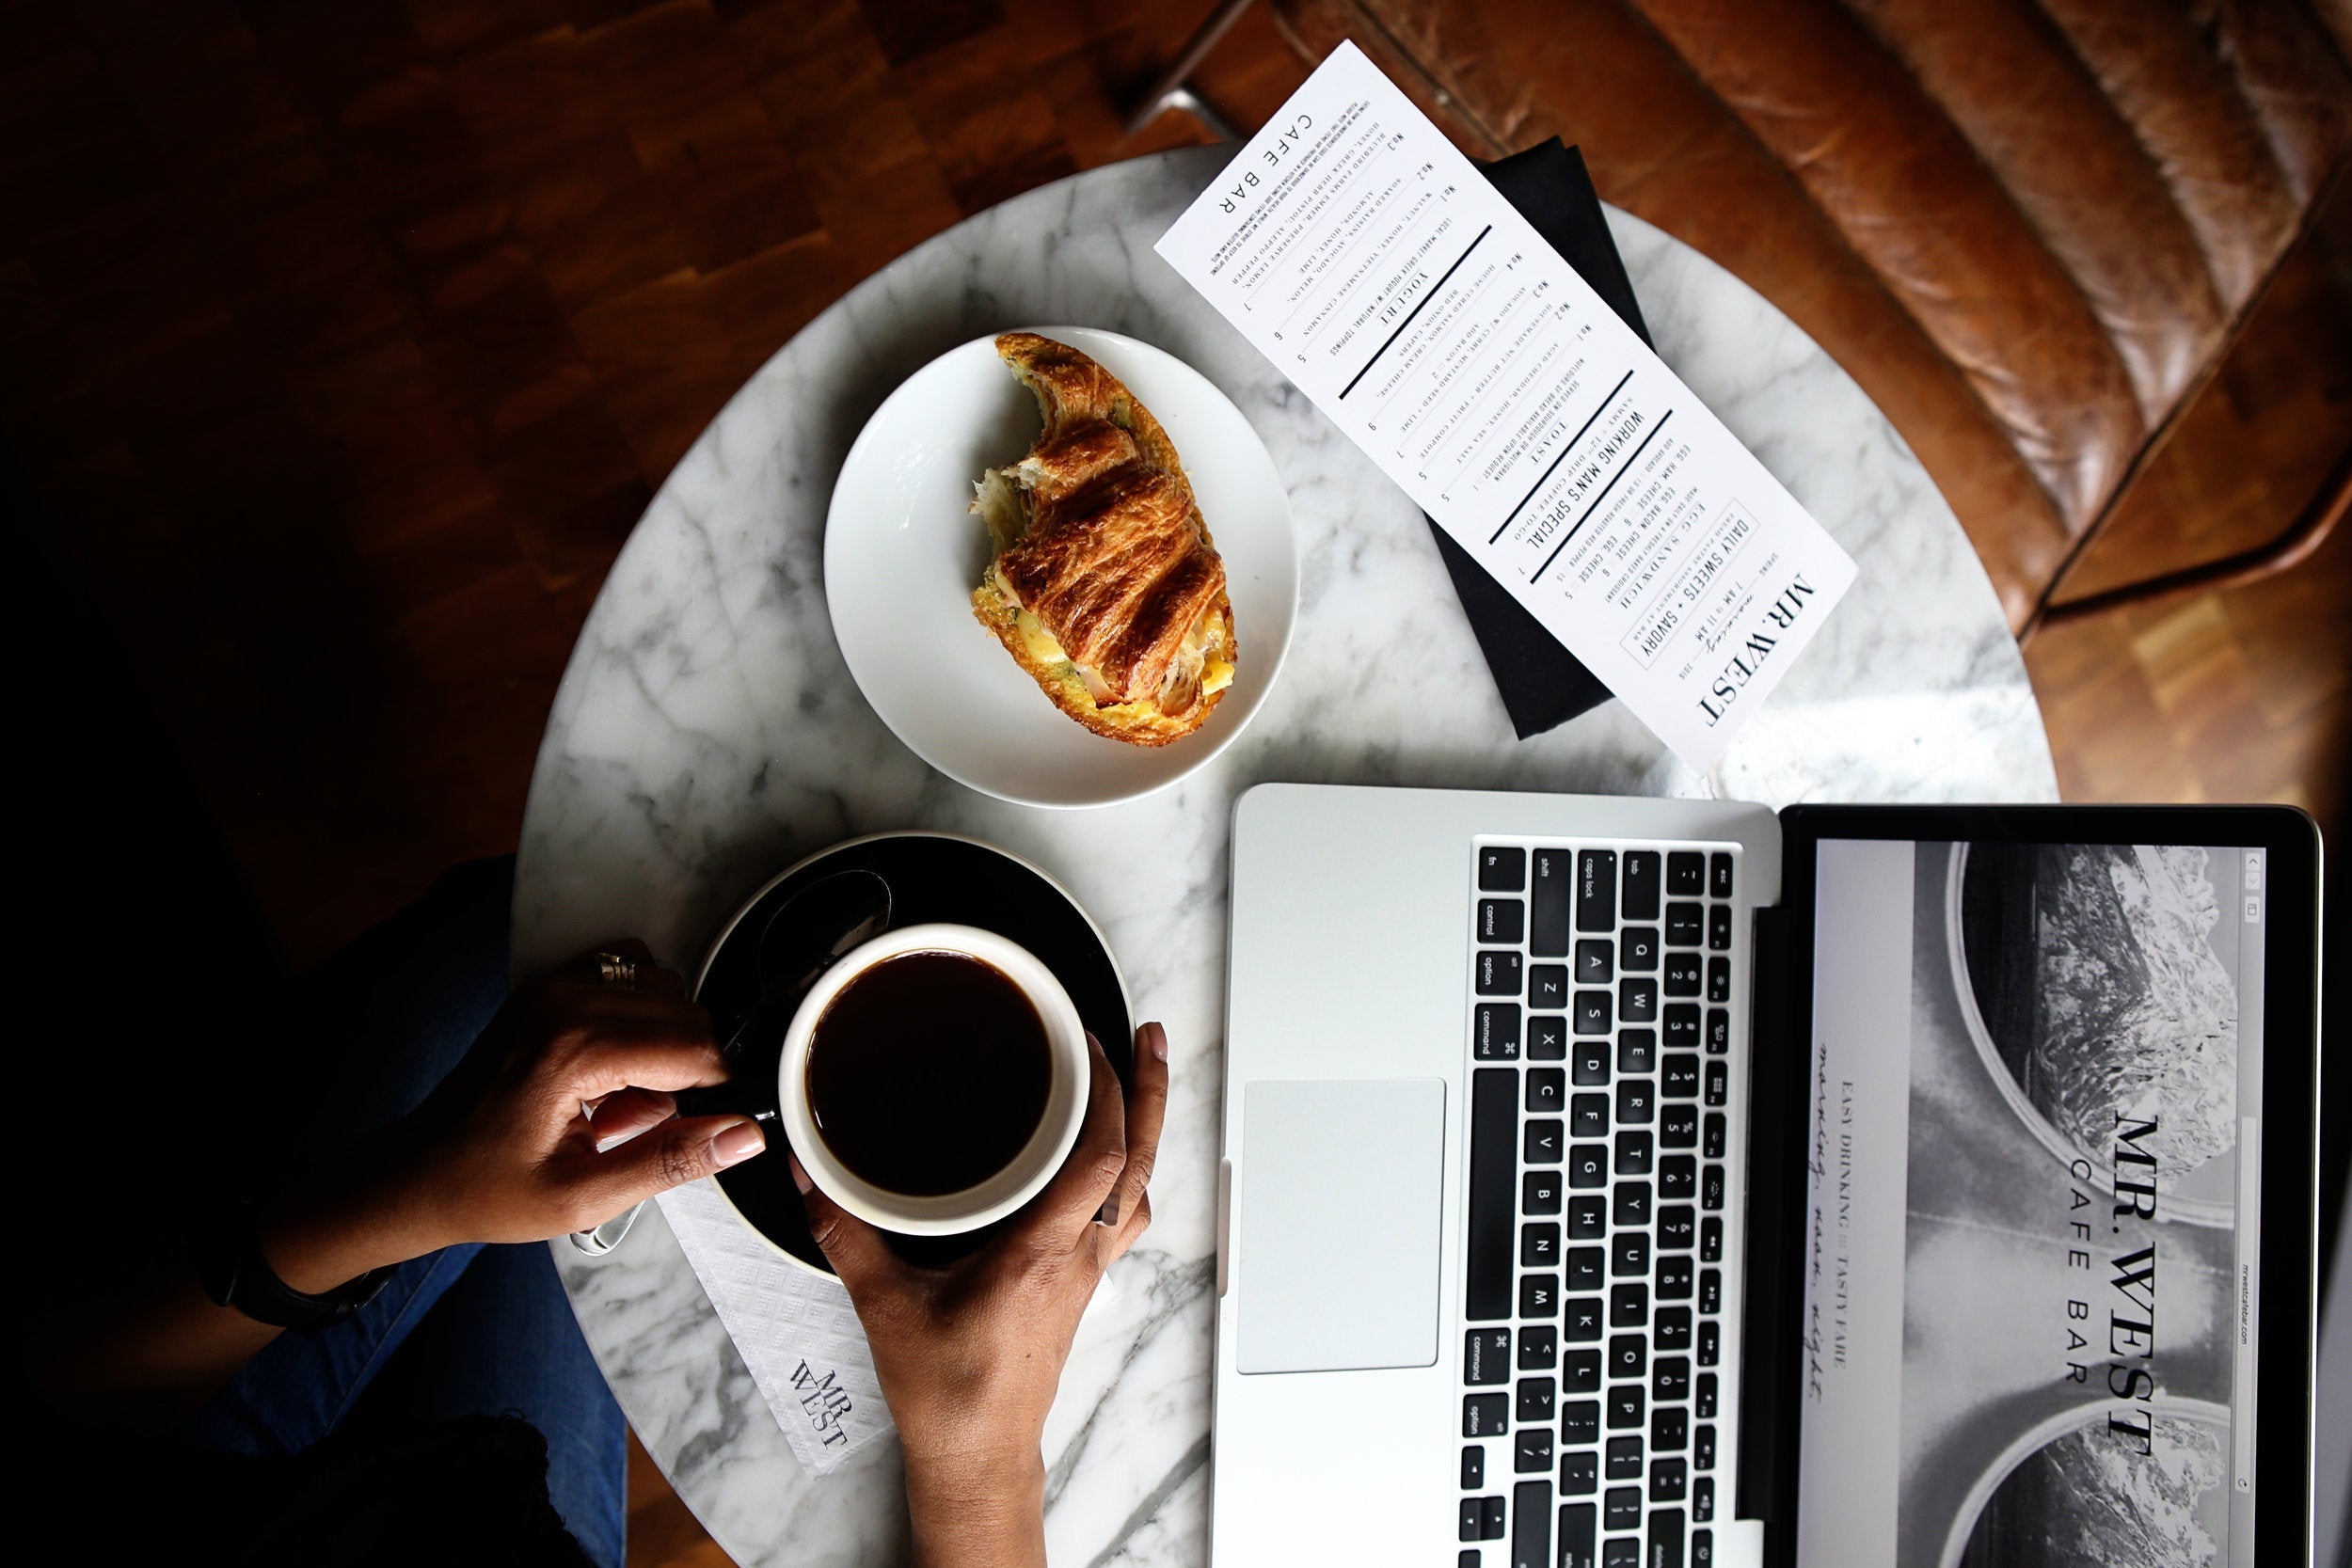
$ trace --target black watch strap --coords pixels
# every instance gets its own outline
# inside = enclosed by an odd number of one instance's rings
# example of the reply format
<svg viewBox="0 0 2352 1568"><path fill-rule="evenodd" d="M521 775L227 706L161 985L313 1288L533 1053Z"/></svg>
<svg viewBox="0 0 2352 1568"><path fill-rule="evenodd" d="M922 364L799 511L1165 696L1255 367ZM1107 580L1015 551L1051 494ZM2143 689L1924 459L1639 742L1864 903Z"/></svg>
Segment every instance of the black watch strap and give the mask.
<svg viewBox="0 0 2352 1568"><path fill-rule="evenodd" d="M262 1252L255 1234L249 1200L240 1193L218 1194L199 1217L198 1273L205 1295L217 1306L233 1307L261 1323L298 1331L316 1331L342 1322L375 1297L393 1272L389 1267L373 1270L326 1293L309 1294L288 1286L277 1274Z"/></svg>

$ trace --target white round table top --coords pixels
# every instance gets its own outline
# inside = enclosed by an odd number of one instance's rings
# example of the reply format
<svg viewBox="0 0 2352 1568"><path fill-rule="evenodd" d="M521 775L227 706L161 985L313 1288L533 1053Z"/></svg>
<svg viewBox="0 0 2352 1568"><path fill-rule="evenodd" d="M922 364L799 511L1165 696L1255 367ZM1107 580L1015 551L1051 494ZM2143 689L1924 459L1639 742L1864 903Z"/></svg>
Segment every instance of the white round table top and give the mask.
<svg viewBox="0 0 2352 1568"><path fill-rule="evenodd" d="M1824 800L2055 800L2054 767L2026 670L1981 567L1952 514L1899 436L1845 372L1775 309L1705 257L1624 213L1609 217L1660 354L1857 560L1860 578L1814 643L1712 770L1692 773L1613 702L1532 741L1517 741L1418 508L1154 255L1152 245L1232 155L1212 147L1156 155L1064 179L963 222L861 283L775 354L729 403L671 474L619 556L573 653L539 754L522 833L514 914L515 972L526 975L615 934L636 932L672 961L691 965L745 895L803 854L854 834L911 827L961 832L1025 856L1072 889L1113 943L1139 1018L1164 1020L1172 1040L1172 1103L1153 1191L1155 1223L1082 1331L1046 1435L1048 1544L1059 1563L1204 1561L1227 831L1235 796L1263 780ZM1092 811L1044 811L991 800L934 772L897 740L859 695L833 639L821 573L824 517L836 470L866 420L901 380L949 346L1035 320L1099 325L1156 344L1202 372L1248 417L1290 487L1300 568L1299 610L1287 666L1248 729L1208 766L1158 795ZM556 1251L585 1335L642 1441L720 1544L739 1561L812 1567L902 1560L903 1508L895 1456L813 1480L801 1469L659 1212L649 1208L626 1243L603 1259Z"/></svg>

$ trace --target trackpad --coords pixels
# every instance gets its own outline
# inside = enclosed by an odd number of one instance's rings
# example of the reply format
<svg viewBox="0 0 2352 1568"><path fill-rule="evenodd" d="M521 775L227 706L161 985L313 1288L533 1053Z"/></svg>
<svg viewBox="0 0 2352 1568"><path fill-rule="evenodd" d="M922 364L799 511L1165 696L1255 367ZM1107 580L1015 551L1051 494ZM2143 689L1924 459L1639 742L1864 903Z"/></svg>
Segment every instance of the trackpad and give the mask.
<svg viewBox="0 0 2352 1568"><path fill-rule="evenodd" d="M1437 1358L1445 1102L1443 1080L1252 1082L1243 1089L1243 1156L1232 1282L1237 1295L1237 1369L1244 1374L1430 1366Z"/></svg>

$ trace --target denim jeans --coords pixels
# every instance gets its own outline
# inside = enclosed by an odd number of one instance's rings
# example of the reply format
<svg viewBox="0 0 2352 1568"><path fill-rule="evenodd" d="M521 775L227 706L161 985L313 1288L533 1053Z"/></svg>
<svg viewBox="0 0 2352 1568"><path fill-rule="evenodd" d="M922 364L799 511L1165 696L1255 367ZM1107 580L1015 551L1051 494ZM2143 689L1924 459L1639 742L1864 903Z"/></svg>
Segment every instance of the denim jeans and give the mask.
<svg viewBox="0 0 2352 1568"><path fill-rule="evenodd" d="M329 1434L477 1415L519 1415L547 1438L549 1500L580 1544L602 1568L621 1568L626 1519L626 1423L583 1340L545 1245L456 1246L400 1265L372 1303L329 1330L278 1335L188 1422L183 1439L208 1451L256 1455L298 1453ZM507 930L512 859L462 865L442 878L423 899L368 933L292 989L274 1025L317 1036L316 1071L298 1094L306 1109L287 1132L291 1168L407 1113L463 1056L507 994Z"/></svg>

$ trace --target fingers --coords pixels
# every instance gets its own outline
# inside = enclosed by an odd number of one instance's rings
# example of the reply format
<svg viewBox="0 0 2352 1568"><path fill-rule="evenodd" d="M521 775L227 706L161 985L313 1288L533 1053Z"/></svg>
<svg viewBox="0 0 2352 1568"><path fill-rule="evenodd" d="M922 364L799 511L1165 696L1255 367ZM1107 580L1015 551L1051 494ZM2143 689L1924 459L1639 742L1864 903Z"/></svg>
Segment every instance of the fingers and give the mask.
<svg viewBox="0 0 2352 1568"><path fill-rule="evenodd" d="M744 1117L675 1117L593 1159L587 1180L591 1207L607 1217L655 1196L758 1155L765 1148L765 1138L757 1123Z"/></svg>
<svg viewBox="0 0 2352 1568"><path fill-rule="evenodd" d="M1104 1270L1123 1256L1149 1228L1152 1215L1149 1195L1139 1199L1116 1228L1097 1227L1096 1258L1099 1266Z"/></svg>
<svg viewBox="0 0 2352 1568"><path fill-rule="evenodd" d="M583 1032L562 1069L568 1092L586 1101L629 1087L666 1091L713 1085L727 1081L728 1070L707 1026L638 1020L607 1020Z"/></svg>
<svg viewBox="0 0 2352 1568"><path fill-rule="evenodd" d="M687 989L683 975L661 967L646 942L634 937L618 939L572 958L550 973L548 979L585 984L623 994L632 991L681 998ZM600 956L607 954L634 965L634 974L628 987L605 984Z"/></svg>
<svg viewBox="0 0 2352 1568"><path fill-rule="evenodd" d="M1104 1207L1126 1164L1125 1110L1121 1087L1098 1040L1089 1033L1090 1083L1087 1116L1066 1163L1038 1200L1033 1223L1065 1236L1073 1227L1091 1223Z"/></svg>
<svg viewBox="0 0 2352 1568"><path fill-rule="evenodd" d="M788 1156L794 1183L802 1195L811 1234L855 1302L862 1291L878 1286L897 1271L900 1264L878 1230L847 1212L820 1190L816 1188L796 1156Z"/></svg>
<svg viewBox="0 0 2352 1568"><path fill-rule="evenodd" d="M1135 1041L1132 1079L1124 1097L1124 1164L1104 1208L1104 1224L1120 1226L1141 1206L1154 1167L1166 1113L1169 1077L1165 1029L1153 1022L1139 1029Z"/></svg>
<svg viewBox="0 0 2352 1568"><path fill-rule="evenodd" d="M630 1087L609 1094L594 1106L591 1116L591 1132L599 1153L612 1149L671 1119L676 1114L677 1103L674 1096L666 1092Z"/></svg>

